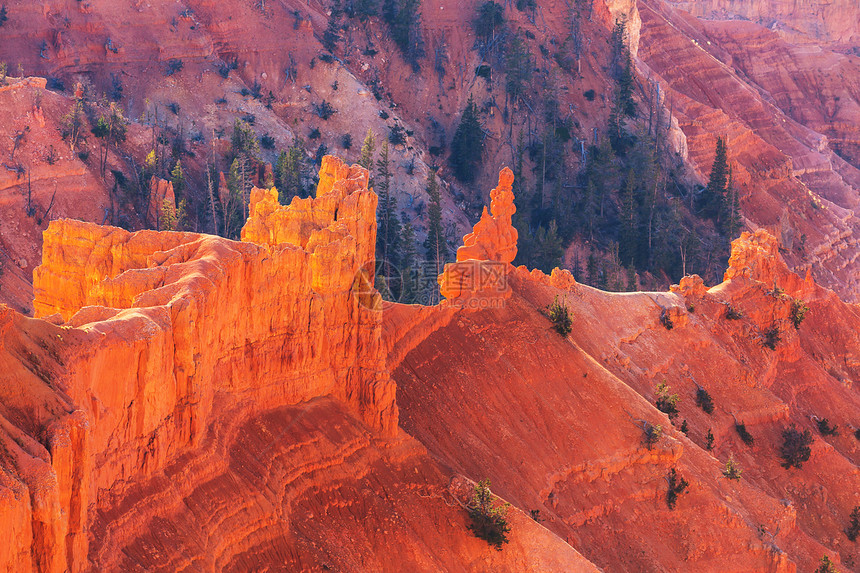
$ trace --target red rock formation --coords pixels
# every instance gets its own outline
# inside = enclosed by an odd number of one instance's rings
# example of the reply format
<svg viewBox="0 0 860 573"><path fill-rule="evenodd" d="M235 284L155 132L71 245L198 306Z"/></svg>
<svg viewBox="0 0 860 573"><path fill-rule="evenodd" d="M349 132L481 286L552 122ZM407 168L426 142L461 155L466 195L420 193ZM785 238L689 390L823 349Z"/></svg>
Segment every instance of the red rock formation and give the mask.
<svg viewBox="0 0 860 573"><path fill-rule="evenodd" d="M442 296L454 304L485 307L496 304L511 294L506 280L517 252L517 232L512 223L512 217L516 210L512 188L514 178L513 173L508 167L500 170L498 185L490 194L492 217L484 207L481 218L475 225L473 231L464 237L464 245L457 249L457 262L446 264L444 271L438 278Z"/></svg>

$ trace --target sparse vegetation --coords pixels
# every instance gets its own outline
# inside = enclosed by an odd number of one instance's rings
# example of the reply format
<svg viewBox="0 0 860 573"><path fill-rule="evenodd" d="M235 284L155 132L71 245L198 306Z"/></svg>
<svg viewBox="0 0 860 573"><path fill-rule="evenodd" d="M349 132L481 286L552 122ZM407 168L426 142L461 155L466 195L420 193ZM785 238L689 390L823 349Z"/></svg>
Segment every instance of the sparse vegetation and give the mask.
<svg viewBox="0 0 860 573"><path fill-rule="evenodd" d="M0 27L1 27L5 24L8 19L8 12L7 7L4 3L4 5L0 6Z"/></svg>
<svg viewBox="0 0 860 573"><path fill-rule="evenodd" d="M860 536L860 506L856 506L852 511L850 517L849 524L845 532L847 536L852 542L856 541L857 537Z"/></svg>
<svg viewBox="0 0 860 573"><path fill-rule="evenodd" d="M678 475L675 468L672 468L666 478L669 485L666 496L667 507L671 510L673 510L677 502L677 498L686 490L689 485L689 481Z"/></svg>
<svg viewBox="0 0 860 573"><path fill-rule="evenodd" d="M653 425L646 422L643 428L643 441L649 450L662 438L663 429L661 425Z"/></svg>
<svg viewBox="0 0 860 573"><path fill-rule="evenodd" d="M269 133L265 133L260 139L260 146L264 149L273 149L275 146L275 139Z"/></svg>
<svg viewBox="0 0 860 573"><path fill-rule="evenodd" d="M319 129L317 128L313 128L309 133L308 138L312 140L317 139L321 137L321 133Z"/></svg>
<svg viewBox="0 0 860 573"><path fill-rule="evenodd" d="M827 555L823 555L821 559L818 567L815 571L815 573L839 573L832 561L831 561Z"/></svg>
<svg viewBox="0 0 860 573"><path fill-rule="evenodd" d="M590 89L584 92L583 93L584 98L589 101L595 101L596 93L594 89Z"/></svg>
<svg viewBox="0 0 860 573"><path fill-rule="evenodd" d="M767 329L766 329L762 335L762 345L774 351L776 347L781 340L781 336L779 326L774 324Z"/></svg>
<svg viewBox="0 0 860 573"><path fill-rule="evenodd" d="M680 427L680 430L684 435L688 435L689 430L688 423L686 419L684 419Z"/></svg>
<svg viewBox="0 0 860 573"><path fill-rule="evenodd" d="M341 142L341 147L346 150L347 150L351 149L352 145L352 138L351 134L347 133L342 135Z"/></svg>
<svg viewBox="0 0 860 573"><path fill-rule="evenodd" d="M781 456L784 460L781 465L786 469L790 469L791 467L802 468L803 463L809 460L811 453L811 448L809 447L813 441L812 433L807 429L801 432L793 424L790 428L786 428L782 433L784 442L781 448Z"/></svg>
<svg viewBox="0 0 860 573"><path fill-rule="evenodd" d="M706 413L710 415L714 412L714 406L713 401L709 393L703 387L698 387L696 395L696 405L702 409Z"/></svg>
<svg viewBox="0 0 860 573"><path fill-rule="evenodd" d="M730 304L726 304L726 309L725 318L729 320L738 320L743 318L743 313L737 308Z"/></svg>
<svg viewBox="0 0 860 573"><path fill-rule="evenodd" d="M715 439L711 429L709 428L708 432L706 436L706 450L711 451L713 448L714 443L714 439Z"/></svg>
<svg viewBox="0 0 860 573"><path fill-rule="evenodd" d="M752 446L754 443L754 437L750 434L746 428L745 424L742 421L741 423L735 422L735 428L742 441L748 446Z"/></svg>
<svg viewBox="0 0 860 573"><path fill-rule="evenodd" d="M817 419L816 422L817 426L820 433L824 436L834 436L838 435L838 425L831 426L827 418Z"/></svg>
<svg viewBox="0 0 860 573"><path fill-rule="evenodd" d="M796 330L798 329L803 321L807 312L809 311L809 307L802 301L798 299L792 299L789 317Z"/></svg>
<svg viewBox="0 0 860 573"><path fill-rule="evenodd" d="M669 386L664 382L658 383L656 390L656 395L655 404L658 410L668 415L670 420L673 420L678 414L677 404L679 400L679 396L676 394L671 394Z"/></svg>
<svg viewBox="0 0 860 573"><path fill-rule="evenodd" d="M398 124L393 125L389 131L388 140L392 145L396 145L405 143L406 139L406 133L403 127Z"/></svg>
<svg viewBox="0 0 860 573"><path fill-rule="evenodd" d="M184 66L183 60L176 58L173 59L170 59L167 63L164 71L164 75L169 77L182 70Z"/></svg>
<svg viewBox="0 0 860 573"><path fill-rule="evenodd" d="M667 330L671 330L674 326L673 322L667 311L663 309L660 315L660 322Z"/></svg>
<svg viewBox="0 0 860 573"><path fill-rule="evenodd" d="M508 535L510 528L507 519L508 503L499 504L495 501L490 489L490 479L485 479L475 485L473 495L466 506L472 522L468 527L477 537L485 540L498 551L502 551L502 545L509 542Z"/></svg>
<svg viewBox="0 0 860 573"><path fill-rule="evenodd" d="M731 454L726 463L725 468L723 471L723 475L727 478L735 481L740 480L742 474L742 470L738 464L734 460Z"/></svg>
<svg viewBox="0 0 860 573"><path fill-rule="evenodd" d="M327 120L338 111L333 107L333 105L325 100L320 103L313 105L314 113L316 115L322 119Z"/></svg>
<svg viewBox="0 0 860 573"><path fill-rule="evenodd" d="M565 302L560 302L557 295L552 304L547 307L547 315L552 323L555 330L563 337L567 337L570 333L572 329L572 321L569 310Z"/></svg>

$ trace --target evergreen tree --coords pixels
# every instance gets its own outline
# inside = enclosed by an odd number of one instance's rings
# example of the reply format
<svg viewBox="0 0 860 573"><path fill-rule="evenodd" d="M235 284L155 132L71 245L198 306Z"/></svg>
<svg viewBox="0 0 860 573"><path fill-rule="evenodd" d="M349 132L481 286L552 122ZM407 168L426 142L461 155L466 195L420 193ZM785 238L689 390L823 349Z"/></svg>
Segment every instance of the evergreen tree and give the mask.
<svg viewBox="0 0 860 573"><path fill-rule="evenodd" d="M340 38L340 19L341 11L337 2L331 12L326 29L323 35L322 43L324 48L328 51L333 53Z"/></svg>
<svg viewBox="0 0 860 573"><path fill-rule="evenodd" d="M420 25L420 0L384 0L382 10L383 19L388 23L392 38L400 49L406 61L412 65L414 71L420 70L418 60L424 56L424 45Z"/></svg>
<svg viewBox="0 0 860 573"><path fill-rule="evenodd" d="M634 191L636 183L635 174L632 169L628 171L628 176L621 195L621 227L619 239L619 254L622 264L632 266L637 246Z"/></svg>
<svg viewBox="0 0 860 573"><path fill-rule="evenodd" d="M723 218L725 233L728 239L731 240L739 235L742 225L742 216L738 190L734 183L732 170L729 166L728 173L728 179L726 188L725 215Z"/></svg>
<svg viewBox="0 0 860 573"><path fill-rule="evenodd" d="M231 136L231 140L230 163L234 159L240 156L245 156L246 159L256 159L259 154L259 143L250 125L246 122L240 119L236 119L234 123L233 132Z"/></svg>
<svg viewBox="0 0 860 573"><path fill-rule="evenodd" d="M294 196L305 197L306 191L303 182L303 173L307 159L300 138L286 151L282 151L279 155L274 168L274 182L279 194L279 203L288 204Z"/></svg>
<svg viewBox="0 0 860 573"><path fill-rule="evenodd" d="M361 149L360 157L357 163L366 169L371 170L373 165L373 159L375 144L375 139L372 132L369 128Z"/></svg>
<svg viewBox="0 0 860 573"><path fill-rule="evenodd" d="M476 19L473 23L476 35L479 41L486 45L492 43L496 36L504 27L504 8L500 5L490 0L485 2L479 7Z"/></svg>
<svg viewBox="0 0 860 573"><path fill-rule="evenodd" d="M725 139L721 137L717 139L715 157L710 174L708 184L702 194L702 212L703 216L718 220L721 213L725 211L724 203L726 199L726 194L728 178L727 149Z"/></svg>
<svg viewBox="0 0 860 573"><path fill-rule="evenodd" d="M182 200L186 186L186 181L181 164L181 160L178 160L175 165L171 173L171 180L175 196L177 200Z"/></svg>
<svg viewBox="0 0 860 573"><path fill-rule="evenodd" d="M551 220L547 227L539 226L534 238L532 252L532 262L533 268L537 268L547 273L551 272L553 268L558 267L561 263L563 253L563 249L561 239L558 235L558 228L555 220Z"/></svg>
<svg viewBox="0 0 860 573"><path fill-rule="evenodd" d="M103 178L105 175L108 152L111 146L115 146L124 141L125 141L128 121L123 115L122 110L115 102L111 102L106 113L101 114L97 121L96 125L92 130L93 135L100 140L101 144L100 151L100 167Z"/></svg>
<svg viewBox="0 0 860 573"><path fill-rule="evenodd" d="M401 280L401 291L399 301L405 304L413 304L418 302L419 298L419 288L417 274L419 258L416 246L413 226L409 222L405 222L402 227L401 237L402 253Z"/></svg>
<svg viewBox="0 0 860 573"><path fill-rule="evenodd" d="M399 264L400 238L400 223L396 213L396 201L391 192L391 172L389 164L389 149L388 142L384 140L377 164L377 182L376 189L379 199L377 210L377 260L382 263L383 273L389 283L389 287L394 295L399 293L400 286L393 272Z"/></svg>
<svg viewBox="0 0 860 573"><path fill-rule="evenodd" d="M477 107L472 97L470 96L452 140L450 160L455 176L461 181L467 183L473 181L481 160L483 152L483 129L479 119Z"/></svg>
<svg viewBox="0 0 860 573"><path fill-rule="evenodd" d="M228 195L224 211L225 222L224 226L226 238L237 239L246 218L247 202L246 198L249 194L252 187L251 175L249 162L240 155L232 161L227 180Z"/></svg>
<svg viewBox="0 0 860 573"><path fill-rule="evenodd" d="M431 170L428 176L426 191L429 197L428 218L427 223L428 233L424 244L427 254L427 260L434 265L436 275L440 274L448 255L448 248L442 224L441 194L439 189L435 170Z"/></svg>
<svg viewBox="0 0 860 573"><path fill-rule="evenodd" d="M506 52L505 65L506 82L505 85L506 92L517 105L522 98L531 83L531 75L534 67L531 55L526 44L518 34L512 36L508 44Z"/></svg>

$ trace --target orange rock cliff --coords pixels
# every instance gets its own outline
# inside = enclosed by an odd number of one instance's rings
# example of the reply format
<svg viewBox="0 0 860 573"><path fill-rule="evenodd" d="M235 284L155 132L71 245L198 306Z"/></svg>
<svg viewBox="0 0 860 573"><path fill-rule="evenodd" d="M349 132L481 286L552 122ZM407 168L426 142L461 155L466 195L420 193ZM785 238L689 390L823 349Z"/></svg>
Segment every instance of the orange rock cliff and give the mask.
<svg viewBox="0 0 860 573"><path fill-rule="evenodd" d="M457 265L504 268L493 305L470 305L488 294L473 283L446 293L463 304L383 305L372 284L376 200L365 169L325 157L316 196L279 206L275 190L253 189L241 243L194 233L123 230L68 220L53 221L45 233L43 261L34 273L35 320L0 307L0 531L9 542L0 547L0 569L10 571L244 571L258 569L372 571L595 571L599 570L806 571L825 553L844 568L858 562L856 547L843 532L860 490L854 425L860 417L860 401L850 382L860 376L860 310L787 268L775 239L763 229L735 240L724 282L708 289L698 277L686 277L669 292L608 293L576 283L568 272L556 269L549 275L510 265L516 246L510 171L502 171L491 206L440 278L443 294ZM499 553L469 533L463 503L470 481L487 478L510 507L511 539ZM781 433L792 424L815 431L810 460L800 468L780 467ZM570 308L575 328L567 338L555 332L542 310L557 297ZM655 386L662 381L679 395L679 418L672 420L654 407ZM672 509L666 502L668 477L673 470L689 483ZM727 480L721 473L730 455L743 467L742 480ZM710 414L694 405L698 388L707 389L716 407ZM842 430L834 436L819 435L814 420L825 417ZM794 300L808 305L808 316L796 326L791 322ZM662 437L650 446L642 440L647 425L663 427ZM748 446L739 437L734 424L743 423L756 439ZM765 331L775 328L779 336L772 349L763 344ZM729 304L740 318L727 318Z"/></svg>

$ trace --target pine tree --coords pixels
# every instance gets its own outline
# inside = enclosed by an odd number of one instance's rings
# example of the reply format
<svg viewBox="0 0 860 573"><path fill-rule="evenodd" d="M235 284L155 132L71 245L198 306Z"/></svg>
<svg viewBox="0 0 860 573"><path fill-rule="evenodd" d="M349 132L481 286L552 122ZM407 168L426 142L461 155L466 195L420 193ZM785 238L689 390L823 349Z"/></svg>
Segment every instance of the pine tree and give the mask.
<svg viewBox="0 0 860 573"><path fill-rule="evenodd" d="M360 157L357 163L366 169L371 170L373 165L373 159L375 144L375 139L372 132L369 128L361 149Z"/></svg>
<svg viewBox="0 0 860 573"><path fill-rule="evenodd" d="M428 233L424 244L427 254L427 260L433 264L437 276L441 273L448 254L448 248L442 224L441 194L439 189L435 170L431 170L428 177L426 190L429 196L428 219Z"/></svg>
<svg viewBox="0 0 860 573"><path fill-rule="evenodd" d="M186 187L186 182L184 173L181 164L181 160L178 159L171 173L171 180L173 187L174 194L177 200L181 200L183 198Z"/></svg>
<svg viewBox="0 0 860 573"><path fill-rule="evenodd" d="M522 98L526 90L530 85L533 67L531 54L526 44L518 34L511 37L507 47L505 61L505 71L506 77L505 88L507 94L517 105Z"/></svg>
<svg viewBox="0 0 860 573"><path fill-rule="evenodd" d="M302 173L307 159L303 147L302 142L299 138L288 150L280 153L275 165L274 172L275 185L279 193L279 203L288 204L294 196L305 197L306 193L303 183Z"/></svg>
<svg viewBox="0 0 860 573"><path fill-rule="evenodd" d="M478 111L474 99L470 96L451 144L451 150L450 161L454 170L454 175L461 181L467 183L473 181L483 154L483 129L478 116Z"/></svg>
<svg viewBox="0 0 860 573"><path fill-rule="evenodd" d="M619 238L619 254L622 264L627 265L632 265L636 250L637 244L636 235L635 202L634 192L636 181L634 170L630 169L621 196L621 230Z"/></svg>
<svg viewBox="0 0 860 573"><path fill-rule="evenodd" d="M377 184L376 189L379 199L377 210L377 260L383 264L383 273L389 282L389 287L394 295L398 294L400 286L392 271L399 265L400 237L400 223L396 213L396 201L391 192L391 172L389 164L389 149L388 142L384 140L377 164Z"/></svg>
<svg viewBox="0 0 860 573"><path fill-rule="evenodd" d="M246 218L245 210L247 206L246 196L250 193L252 185L248 160L238 157L232 162L227 180L228 194L228 201L224 208L225 226L225 237L236 239Z"/></svg>
<svg viewBox="0 0 860 573"><path fill-rule="evenodd" d="M417 271L420 262L416 246L413 226L409 222L405 222L402 227L400 243L402 247L401 290L399 301L405 304L413 304L418 302L419 289Z"/></svg>
<svg viewBox="0 0 860 573"><path fill-rule="evenodd" d="M703 216L718 220L721 213L725 212L724 202L726 201L726 194L728 178L727 149L725 139L720 136L716 143L715 157L710 174L708 184L702 195L702 212Z"/></svg>
<svg viewBox="0 0 860 573"><path fill-rule="evenodd" d="M127 125L128 121L123 115L122 110L114 101L109 106L107 113L100 116L97 121L96 125L92 130L92 134L101 141L100 156L100 167L103 178L105 174L108 152L111 146L115 146L126 140Z"/></svg>
<svg viewBox="0 0 860 573"><path fill-rule="evenodd" d="M742 224L742 216L738 190L735 185L733 179L733 172L730 166L728 172L728 179L726 188L725 215L723 219L725 223L724 227L726 236L730 240L736 237L740 231Z"/></svg>
<svg viewBox="0 0 860 573"><path fill-rule="evenodd" d="M329 52L333 53L340 38L340 18L341 12L337 4L332 10L326 29L323 35L322 43L324 48Z"/></svg>

